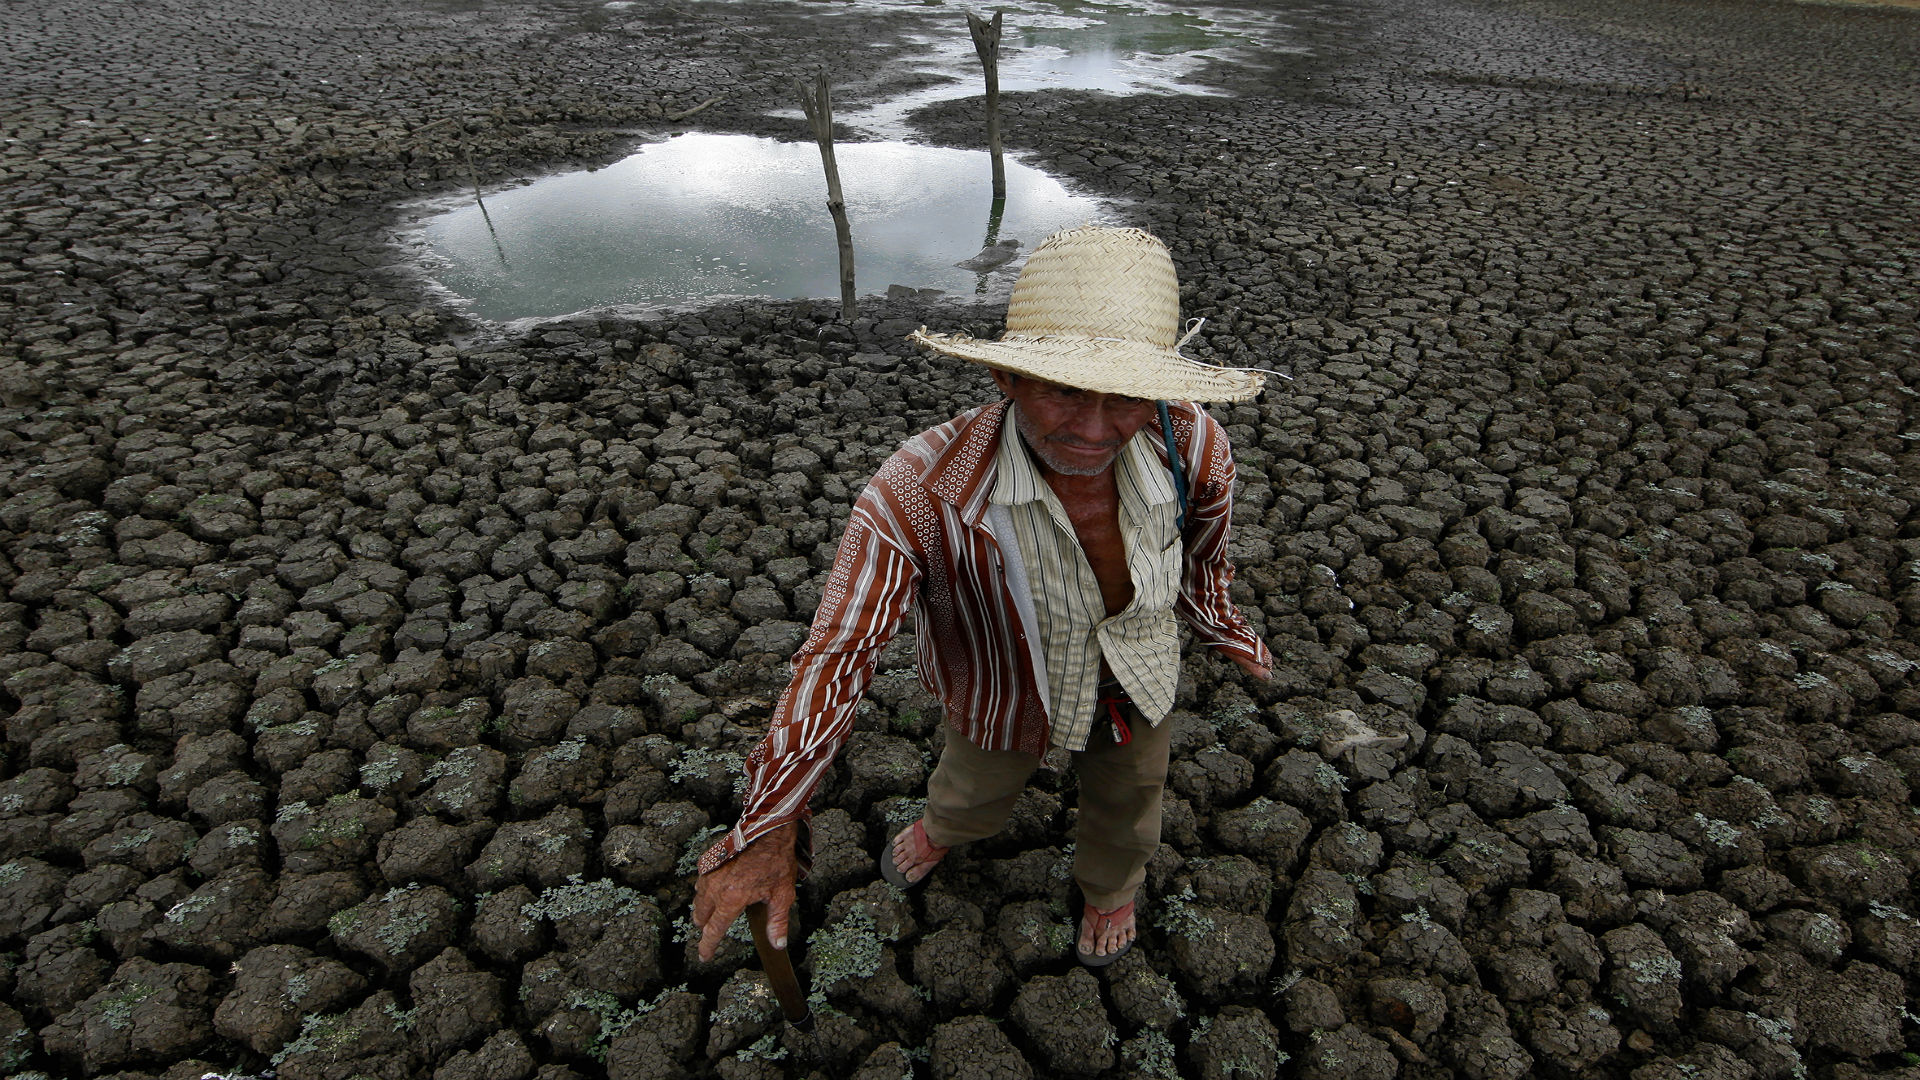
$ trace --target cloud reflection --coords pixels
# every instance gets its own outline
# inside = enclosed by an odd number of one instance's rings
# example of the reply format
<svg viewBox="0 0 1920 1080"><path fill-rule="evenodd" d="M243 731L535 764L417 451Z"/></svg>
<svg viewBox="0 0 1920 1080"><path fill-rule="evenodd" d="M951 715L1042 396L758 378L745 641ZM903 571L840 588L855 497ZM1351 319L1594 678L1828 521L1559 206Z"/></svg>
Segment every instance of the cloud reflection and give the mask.
<svg viewBox="0 0 1920 1080"><path fill-rule="evenodd" d="M607 168L552 176L486 198L494 230L490 234L479 207L468 205L438 216L423 227L444 287L470 300L477 315L500 320L555 316L602 305L657 307L694 303L720 296L837 297L839 265L816 146L735 135L688 134L649 147ZM882 292L890 284L972 293L979 277L952 265L980 250L990 209L990 163L986 153L885 142L836 146L856 251L858 281L863 294ZM998 235L1020 238L1029 250L1047 232L1101 217L1101 203L1069 192L1050 176L1009 159L1007 204Z"/></svg>

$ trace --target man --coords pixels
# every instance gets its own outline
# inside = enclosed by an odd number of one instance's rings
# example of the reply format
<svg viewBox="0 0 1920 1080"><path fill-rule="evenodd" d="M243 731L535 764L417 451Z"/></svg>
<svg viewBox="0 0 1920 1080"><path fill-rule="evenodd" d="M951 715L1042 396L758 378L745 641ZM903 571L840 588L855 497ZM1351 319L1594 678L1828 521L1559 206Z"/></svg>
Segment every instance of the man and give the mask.
<svg viewBox="0 0 1920 1080"><path fill-rule="evenodd" d="M767 737L747 758L749 786L740 823L702 858L693 915L707 959L736 917L753 902L769 905L769 936L784 948L789 911L810 850L804 836L808 798L846 739L877 658L911 606L916 616L919 677L946 710L945 749L929 784L927 810L879 855L885 877L906 888L925 880L951 846L997 833L1034 767L1072 764L1080 780L1074 875L1085 899L1077 952L1082 963L1103 967L1128 950L1137 934L1133 900L1157 846L1182 619L1210 645L1256 678L1267 678L1272 657L1227 598L1233 570L1226 556L1234 469L1225 433L1194 401L1248 400L1262 389L1260 374L1198 364L1179 355L1178 281L1164 244L1137 229L1080 228L1050 236L1029 258L1010 299L1006 333L997 343L918 331L912 339L939 352L988 365L1007 400L969 412L911 439L883 466L855 504L808 639L794 658L794 679L776 706Z"/></svg>

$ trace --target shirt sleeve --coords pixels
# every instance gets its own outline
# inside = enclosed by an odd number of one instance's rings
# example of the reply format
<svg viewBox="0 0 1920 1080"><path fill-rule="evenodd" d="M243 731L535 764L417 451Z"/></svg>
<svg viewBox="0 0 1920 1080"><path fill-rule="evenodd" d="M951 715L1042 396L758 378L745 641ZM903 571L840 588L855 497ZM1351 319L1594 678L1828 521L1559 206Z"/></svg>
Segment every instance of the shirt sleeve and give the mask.
<svg viewBox="0 0 1920 1080"><path fill-rule="evenodd" d="M1200 642L1224 654L1242 656L1270 669L1273 661L1270 651L1229 598L1234 568L1228 557L1233 494L1236 474L1230 443L1223 428L1204 409L1190 405L1196 415L1195 431L1184 452L1189 478L1189 502L1183 539L1186 552L1185 578L1175 612L1194 630Z"/></svg>
<svg viewBox="0 0 1920 1080"><path fill-rule="evenodd" d="M803 877L811 865L809 798L850 734L857 705L870 682L881 650L898 630L917 588L922 570L912 552L891 534L881 492L871 484L854 506L808 637L792 659L793 679L776 704L767 736L749 753L745 763L747 786L740 822L706 852L698 866L703 874L726 862L759 837L791 821L800 823L799 852Z"/></svg>

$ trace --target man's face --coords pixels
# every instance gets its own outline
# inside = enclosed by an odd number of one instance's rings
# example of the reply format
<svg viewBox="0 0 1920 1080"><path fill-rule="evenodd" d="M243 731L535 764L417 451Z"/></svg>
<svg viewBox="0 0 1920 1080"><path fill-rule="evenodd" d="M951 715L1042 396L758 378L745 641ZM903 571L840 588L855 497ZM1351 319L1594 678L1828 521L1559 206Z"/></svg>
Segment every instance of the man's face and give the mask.
<svg viewBox="0 0 1920 1080"><path fill-rule="evenodd" d="M1123 446L1152 418L1156 410L1154 401L1076 389L996 370L992 373L996 383L1012 401L1015 426L1044 469L1070 476L1096 476L1108 471Z"/></svg>

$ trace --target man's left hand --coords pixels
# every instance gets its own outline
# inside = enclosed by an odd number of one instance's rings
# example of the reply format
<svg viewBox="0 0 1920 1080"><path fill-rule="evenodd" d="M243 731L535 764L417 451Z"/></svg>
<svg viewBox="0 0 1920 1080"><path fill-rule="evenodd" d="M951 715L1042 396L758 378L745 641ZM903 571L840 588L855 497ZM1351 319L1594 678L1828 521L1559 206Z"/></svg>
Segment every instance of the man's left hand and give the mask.
<svg viewBox="0 0 1920 1080"><path fill-rule="evenodd" d="M1270 668L1252 659L1236 654L1228 654L1229 659L1249 675L1260 681L1269 681L1271 674Z"/></svg>

